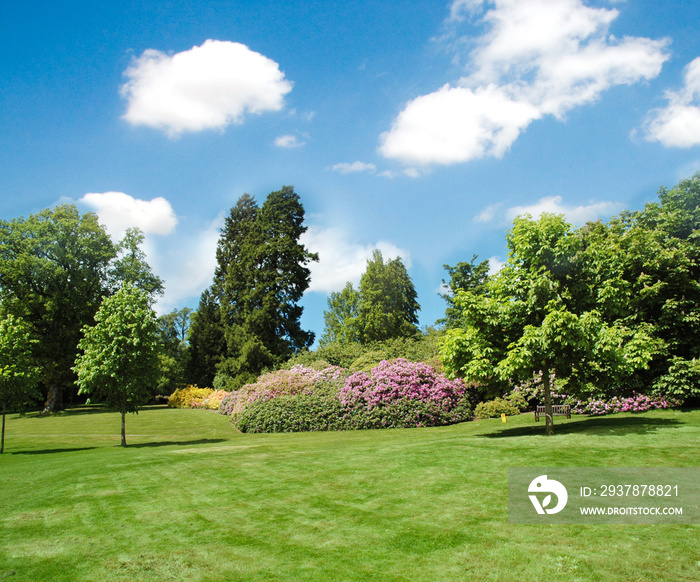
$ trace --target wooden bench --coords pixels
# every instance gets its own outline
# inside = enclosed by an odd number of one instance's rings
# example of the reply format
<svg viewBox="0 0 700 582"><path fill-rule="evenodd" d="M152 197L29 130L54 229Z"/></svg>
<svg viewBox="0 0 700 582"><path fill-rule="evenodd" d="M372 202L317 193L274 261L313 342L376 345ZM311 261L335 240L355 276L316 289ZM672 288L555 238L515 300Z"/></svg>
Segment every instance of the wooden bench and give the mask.
<svg viewBox="0 0 700 582"><path fill-rule="evenodd" d="M569 420L571 417L571 405L552 405L552 416L566 416ZM536 422L539 421L539 415L545 415L545 406L537 406L534 412Z"/></svg>

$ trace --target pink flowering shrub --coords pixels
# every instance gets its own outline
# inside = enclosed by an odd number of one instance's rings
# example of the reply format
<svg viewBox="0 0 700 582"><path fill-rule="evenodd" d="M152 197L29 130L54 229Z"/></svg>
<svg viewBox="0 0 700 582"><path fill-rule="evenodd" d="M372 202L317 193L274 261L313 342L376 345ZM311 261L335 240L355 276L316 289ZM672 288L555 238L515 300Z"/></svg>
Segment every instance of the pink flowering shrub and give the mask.
<svg viewBox="0 0 700 582"><path fill-rule="evenodd" d="M256 382L242 386L239 390L227 394L220 403L219 412L226 415L238 415L254 402L271 400L279 397L303 394L312 394L319 385L340 381L345 374L345 370L336 366L331 366L322 370L318 370L299 364L288 370L279 370L261 375Z"/></svg>
<svg viewBox="0 0 700 582"><path fill-rule="evenodd" d="M622 398L614 397L608 401L592 398L585 401L578 400L572 408L572 412L581 414L598 415L610 414L620 412L643 412L655 409L665 409L676 406L679 404L676 400L670 398L658 397L652 398L648 396L634 392L632 396L627 398Z"/></svg>
<svg viewBox="0 0 700 582"><path fill-rule="evenodd" d="M533 378L514 387L510 396L519 400L523 400L531 406L537 403L544 404L544 393L543 372L539 371L538 373L534 374ZM553 404L562 404L567 399L567 395L561 392L558 388L555 374L551 374L550 379L550 391ZM527 408L520 407L522 411Z"/></svg>
<svg viewBox="0 0 700 582"><path fill-rule="evenodd" d="M381 362L369 372L357 372L348 377L344 385L339 392L339 398L343 404L365 404L369 409L378 407L404 399L433 403L445 409L452 409L465 394L466 388L461 380L448 380L443 374L437 374L429 364L411 362L405 359L399 358L391 361L385 360Z"/></svg>
<svg viewBox="0 0 700 582"><path fill-rule="evenodd" d="M357 372L351 375L343 368L331 367L319 371L301 365L263 375L255 383L247 385L225 397L219 409L221 413L231 415L233 423L243 432L289 432L307 430L337 430L437 426L466 420L472 415L465 396L466 388L460 380L449 380L427 364L411 362L403 358L390 361L382 361L368 372Z"/></svg>

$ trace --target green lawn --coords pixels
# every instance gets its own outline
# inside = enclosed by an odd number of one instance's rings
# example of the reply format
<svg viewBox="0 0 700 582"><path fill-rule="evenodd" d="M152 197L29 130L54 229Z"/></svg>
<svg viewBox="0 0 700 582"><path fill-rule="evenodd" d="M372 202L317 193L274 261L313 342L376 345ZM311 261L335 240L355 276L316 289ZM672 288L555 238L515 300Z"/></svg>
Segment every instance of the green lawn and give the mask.
<svg viewBox="0 0 700 582"><path fill-rule="evenodd" d="M258 435L235 433L226 418L208 411L153 408L127 417L127 449L119 447L119 415L87 407L50 418L8 416L6 451L0 458L0 580L27 581L273 581L278 580L457 581L461 580L566 581L700 580L700 527L659 525L539 526L507 524L507 468L513 466L696 466L700 457L700 412L661 411L596 418L555 419L555 436L545 438L543 422L535 423L531 414L508 419L507 425L496 419L430 429Z"/></svg>

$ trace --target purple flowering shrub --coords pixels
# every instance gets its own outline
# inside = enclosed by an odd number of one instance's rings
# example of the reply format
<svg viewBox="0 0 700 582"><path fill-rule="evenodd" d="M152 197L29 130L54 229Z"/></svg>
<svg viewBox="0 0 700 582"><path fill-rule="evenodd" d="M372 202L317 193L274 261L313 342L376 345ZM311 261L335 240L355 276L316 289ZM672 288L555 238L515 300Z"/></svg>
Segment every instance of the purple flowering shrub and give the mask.
<svg viewBox="0 0 700 582"><path fill-rule="evenodd" d="M300 365L261 376L258 381L228 395L221 403L220 412L231 415L233 423L243 432L288 432L308 430L337 430L437 426L465 421L472 415L465 394L466 388L461 380L450 380L438 373L429 364L411 362L403 358L390 361L382 361L368 372L357 372L351 375L343 368L333 367L317 370Z"/></svg>
<svg viewBox="0 0 700 582"><path fill-rule="evenodd" d="M400 358L390 361L384 360L368 372L357 372L349 376L339 392L339 398L343 404L364 404L369 408L380 407L404 399L426 402L432 402L445 409L452 409L465 394L466 388L461 380L450 380L438 373L428 364L411 362L405 359Z"/></svg>
<svg viewBox="0 0 700 582"><path fill-rule="evenodd" d="M544 404L544 392L545 386L543 380L543 372L539 371L538 373L534 374L533 378L514 387L510 395L519 401L518 404L522 411L529 407L533 407L537 404ZM556 374L551 374L550 379L550 391L553 404L562 404L567 400L567 395L561 392L557 385ZM526 407L520 406L520 401L526 402Z"/></svg>
<svg viewBox="0 0 700 582"><path fill-rule="evenodd" d="M584 401L579 400L572 407L572 412L581 414L598 415L610 414L620 412L643 412L655 409L667 409L667 408L676 406L680 403L672 398L658 397L652 397L634 392L632 396L625 398L614 397L608 401L594 397Z"/></svg>

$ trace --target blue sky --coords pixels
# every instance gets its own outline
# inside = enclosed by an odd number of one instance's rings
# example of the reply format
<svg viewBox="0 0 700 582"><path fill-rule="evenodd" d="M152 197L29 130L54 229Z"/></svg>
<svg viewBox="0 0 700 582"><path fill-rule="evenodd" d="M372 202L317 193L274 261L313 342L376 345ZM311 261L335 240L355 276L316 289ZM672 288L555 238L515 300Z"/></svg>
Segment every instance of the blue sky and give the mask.
<svg viewBox="0 0 700 582"><path fill-rule="evenodd" d="M642 207L659 189L700 171L700 3L693 0L662 2L647 0L448 0L310 2L197 0L100 2L75 0L26 2L0 2L0 217L9 220L65 201L97 213L115 239L130 225L144 230L149 261L167 285L158 311L195 305L213 275L215 245L224 215L245 191L262 203L269 192L293 184L304 204L309 229L303 241L322 258L312 269L312 283L304 298L303 325L321 335L327 292L341 289L347 279L357 283L373 248L404 259L419 295L421 325L429 325L444 314L444 301L436 294L445 272L442 266L480 255L496 268L506 257L504 234L517 213L562 212L575 224Z"/></svg>

